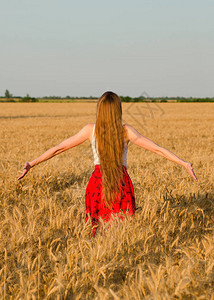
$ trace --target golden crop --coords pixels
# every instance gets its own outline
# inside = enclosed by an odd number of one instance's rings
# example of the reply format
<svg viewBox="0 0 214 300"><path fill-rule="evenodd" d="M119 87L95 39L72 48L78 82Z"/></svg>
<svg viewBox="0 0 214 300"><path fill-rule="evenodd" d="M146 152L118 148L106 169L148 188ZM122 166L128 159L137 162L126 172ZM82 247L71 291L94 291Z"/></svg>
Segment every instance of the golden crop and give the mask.
<svg viewBox="0 0 214 300"><path fill-rule="evenodd" d="M33 168L20 182L16 180L20 173L25 162L36 158L46 150L79 131L84 125L95 121L96 103L6 103L0 105L0 255L0 299L164 299L214 299L214 185L213 165L214 161L213 119L213 103L143 103L137 104L123 103L124 121L132 125L142 134L171 151L181 158L192 163L199 182L195 181L184 168L155 154L133 145L129 145L128 158L128 171L134 186L137 210L134 219L128 218L123 222L115 218L114 225L102 224L103 233L98 233L94 239L90 238L91 226L85 223L85 205L84 201L85 189L94 167L91 148L89 141Z"/></svg>

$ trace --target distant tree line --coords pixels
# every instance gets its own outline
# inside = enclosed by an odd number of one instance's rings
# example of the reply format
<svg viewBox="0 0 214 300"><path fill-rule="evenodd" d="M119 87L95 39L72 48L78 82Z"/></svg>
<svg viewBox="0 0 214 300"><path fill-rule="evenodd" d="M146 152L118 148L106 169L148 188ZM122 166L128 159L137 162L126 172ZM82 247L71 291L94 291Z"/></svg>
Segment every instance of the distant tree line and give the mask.
<svg viewBox="0 0 214 300"><path fill-rule="evenodd" d="M83 99L87 100L94 99L98 99L98 97L92 97L94 96L86 97L84 96L80 97L78 96L74 97L68 96L64 97L58 96L46 96L39 98L31 97L28 93L25 97L15 96L14 96L6 89L4 97L0 97L2 99L1 102L39 102L43 100L53 100L53 102L59 100L74 100ZM175 102L214 102L214 97L208 98L195 98L191 97L187 98L183 97L148 97L142 96L138 97L120 96L122 102L167 102L173 100L175 100Z"/></svg>
<svg viewBox="0 0 214 300"><path fill-rule="evenodd" d="M58 96L46 96L39 98L42 99L63 99L61 100L66 99L73 99L71 100L78 99L98 99L98 97L94 97L92 96L88 97L82 96L81 97L77 96L73 97L75 96L68 96L64 97Z"/></svg>
<svg viewBox="0 0 214 300"><path fill-rule="evenodd" d="M214 102L214 97L210 98L196 98L188 97L190 98L180 97L150 97L144 98L146 97L140 97L134 98L127 96L120 96L122 102L167 102L170 100L174 100L177 102Z"/></svg>

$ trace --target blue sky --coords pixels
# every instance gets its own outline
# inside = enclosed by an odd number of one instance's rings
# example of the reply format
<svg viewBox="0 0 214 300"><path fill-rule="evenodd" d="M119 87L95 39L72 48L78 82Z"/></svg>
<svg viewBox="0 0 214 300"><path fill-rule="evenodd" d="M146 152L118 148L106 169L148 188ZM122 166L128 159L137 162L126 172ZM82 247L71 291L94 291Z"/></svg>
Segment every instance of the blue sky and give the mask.
<svg viewBox="0 0 214 300"><path fill-rule="evenodd" d="M4 95L6 88L14 95L25 96L27 93L34 97L55 95L64 96L99 96L107 90L111 90L123 96L127 95L137 97L144 92L152 96L214 97L214 6L214 0L140 0L111 0L107 1L99 0L88 1L84 0L75 1L71 0L2 0L0 4L0 95Z"/></svg>

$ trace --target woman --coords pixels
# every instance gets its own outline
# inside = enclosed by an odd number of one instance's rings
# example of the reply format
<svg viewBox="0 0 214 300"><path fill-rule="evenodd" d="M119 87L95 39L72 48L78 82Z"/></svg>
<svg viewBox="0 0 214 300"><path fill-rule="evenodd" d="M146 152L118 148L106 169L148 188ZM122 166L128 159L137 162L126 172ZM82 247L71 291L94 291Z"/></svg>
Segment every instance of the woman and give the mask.
<svg viewBox="0 0 214 300"><path fill-rule="evenodd" d="M127 172L127 156L128 144L130 141L141 147L164 157L186 168L192 177L197 181L191 164L179 158L174 154L168 150L158 145L149 139L143 136L134 128L127 124L122 125L122 111L121 100L115 93L108 91L103 94L98 101L97 105L96 122L95 124L90 123L83 127L78 133L62 142L58 145L48 150L40 156L32 161L25 163L23 172L18 180L24 177L32 167L84 142L89 139L91 143L94 157L95 168L91 176L87 186L85 195L86 215L85 222L90 216L93 228L92 232L93 236L96 232L96 228L100 218L106 221L110 220L112 214L118 214L120 218L124 217L118 213L124 213L128 212L129 215L134 215L135 211L135 198L133 186L130 178Z"/></svg>

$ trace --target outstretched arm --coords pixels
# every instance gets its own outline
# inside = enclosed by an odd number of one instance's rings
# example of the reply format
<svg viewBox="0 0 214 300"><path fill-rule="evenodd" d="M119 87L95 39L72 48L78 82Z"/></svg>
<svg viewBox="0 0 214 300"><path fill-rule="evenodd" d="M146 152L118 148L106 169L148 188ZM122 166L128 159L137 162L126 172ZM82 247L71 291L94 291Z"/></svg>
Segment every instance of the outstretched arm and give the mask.
<svg viewBox="0 0 214 300"><path fill-rule="evenodd" d="M158 145L151 140L141 135L135 128L130 125L126 124L125 127L127 132L127 136L128 140L141 147L152 152L164 157L169 160L178 164L186 168L192 177L197 181L197 179L194 173L192 168L192 164L185 161L181 159L169 150Z"/></svg>
<svg viewBox="0 0 214 300"><path fill-rule="evenodd" d="M89 137L91 128L91 124L88 124L82 128L78 133L71 137L65 140L58 145L51 148L45 152L37 158L30 162L26 163L25 164L23 172L19 177L18 180L24 177L30 169L31 168L38 164L47 160L63 152L80 144L87 140Z"/></svg>

